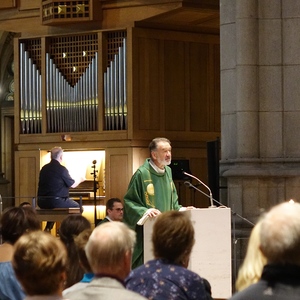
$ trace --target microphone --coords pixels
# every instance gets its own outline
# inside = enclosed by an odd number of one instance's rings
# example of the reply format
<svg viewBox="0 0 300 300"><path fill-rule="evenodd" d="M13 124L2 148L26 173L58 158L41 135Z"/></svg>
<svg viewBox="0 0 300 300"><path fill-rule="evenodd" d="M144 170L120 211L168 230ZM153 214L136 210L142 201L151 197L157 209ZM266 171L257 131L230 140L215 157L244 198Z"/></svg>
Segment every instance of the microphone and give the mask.
<svg viewBox="0 0 300 300"><path fill-rule="evenodd" d="M199 189L195 186L189 182L187 181L185 181L184 184L190 188L192 188L198 191L199 192L200 192L207 197L209 197L208 194L207 194ZM236 211L231 210L231 211L234 217L235 216L236 216L243 220L252 226L254 226L254 223L253 223L247 219L235 212ZM221 207L225 207L229 208L228 207L223 205L222 203L217 201L218 200L213 199L213 201L214 201L220 205ZM212 206L209 207L216 207L212 205Z"/></svg>
<svg viewBox="0 0 300 300"><path fill-rule="evenodd" d="M210 202L211 206L209 207L214 208L216 207L213 203L213 199L211 190L206 184L196 177L184 171L183 170L183 174L184 174L194 179L204 186L204 187L208 189L209 193ZM183 184L187 185L188 182L189 186L195 188L192 184L187 181Z"/></svg>
<svg viewBox="0 0 300 300"><path fill-rule="evenodd" d="M185 181L184 184L189 187L192 188L192 184L188 181Z"/></svg>
<svg viewBox="0 0 300 300"><path fill-rule="evenodd" d="M95 160L93 160L92 163L95 164L98 162Z"/></svg>
<svg viewBox="0 0 300 300"><path fill-rule="evenodd" d="M195 186L189 182L187 181L185 181L184 184L190 188L192 188L201 193L207 197L208 197L212 200L210 200L211 204L214 203L211 201L215 201L221 205L223 205L217 201L207 194L199 189ZM211 207L215 208L217 206L212 205L208 207L212 208Z"/></svg>

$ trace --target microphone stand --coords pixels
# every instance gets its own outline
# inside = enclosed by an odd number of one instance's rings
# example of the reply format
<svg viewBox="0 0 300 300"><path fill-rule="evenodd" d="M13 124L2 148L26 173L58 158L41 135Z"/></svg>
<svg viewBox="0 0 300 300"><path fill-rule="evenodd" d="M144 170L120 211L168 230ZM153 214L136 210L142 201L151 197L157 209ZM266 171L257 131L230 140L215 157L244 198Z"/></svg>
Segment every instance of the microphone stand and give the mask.
<svg viewBox="0 0 300 300"><path fill-rule="evenodd" d="M191 188L192 188L201 193L207 197L210 198L210 195L209 195L202 191L192 184L190 182L186 181L183 183ZM236 216L243 220L252 226L256 225L244 217L240 215L231 209L231 212L233 216ZM213 201L221 206L228 208L228 207L223 204L215 199L213 197L212 200ZM217 206L209 206L214 208Z"/></svg>
<svg viewBox="0 0 300 300"><path fill-rule="evenodd" d="M208 189L209 193L210 202L211 206L209 207L213 208L217 207L213 204L213 199L211 190L206 184L196 177L188 173L183 171L183 175L184 174L190 177L195 179L196 180L201 184Z"/></svg>
<svg viewBox="0 0 300 300"><path fill-rule="evenodd" d="M95 228L97 225L97 203L96 199L97 185L96 179L97 177L96 173L99 172L96 169L96 165L97 161L95 160L93 160L93 166L91 168L93 169L93 173L90 174L93 175L93 180L94 186L93 184L94 200L94 220Z"/></svg>

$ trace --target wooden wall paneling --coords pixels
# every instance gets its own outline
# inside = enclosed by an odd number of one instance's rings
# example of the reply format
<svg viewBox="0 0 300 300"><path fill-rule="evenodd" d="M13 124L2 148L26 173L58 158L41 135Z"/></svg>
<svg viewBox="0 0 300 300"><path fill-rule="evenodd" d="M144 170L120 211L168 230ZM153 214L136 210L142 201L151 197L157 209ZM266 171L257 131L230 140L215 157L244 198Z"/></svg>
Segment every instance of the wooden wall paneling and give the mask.
<svg viewBox="0 0 300 300"><path fill-rule="evenodd" d="M160 44L158 39L152 39L138 38L138 68L139 66L137 77L137 85L133 85L138 91L137 99L132 100L136 101L138 105L134 107L138 117L137 120L139 130L160 130L160 120L162 116L160 108L160 99L159 92L161 83L159 76L159 71L160 67L159 62L159 48Z"/></svg>
<svg viewBox="0 0 300 300"><path fill-rule="evenodd" d="M190 84L191 86L190 75L190 63L189 65L190 57L190 50L189 52L190 47L190 43L186 42L185 45L185 70L184 87L185 85L184 92L184 113L183 111L185 118L185 131L189 132L191 130L190 127L190 119L191 101L189 101L189 100L191 96L191 91Z"/></svg>
<svg viewBox="0 0 300 300"><path fill-rule="evenodd" d="M132 152L130 148L106 148L105 161L106 159L105 168L105 174L106 196L106 200L112 197L117 197L123 200L125 193L127 190L128 184L131 177L132 169Z"/></svg>
<svg viewBox="0 0 300 300"><path fill-rule="evenodd" d="M138 168L145 162L146 158L150 157L150 153L149 152L148 147L144 148L133 148L132 151L133 158L132 169L132 174L130 175L133 175ZM149 142L150 144L150 141ZM131 177L130 178L131 180ZM129 185L129 182L128 183Z"/></svg>
<svg viewBox="0 0 300 300"><path fill-rule="evenodd" d="M160 118L159 131L165 131L165 125L166 127L165 120L165 108L166 110L165 100L164 95L165 97L165 87L164 83L165 73L164 58L165 48L165 44L163 39L160 39L159 42L160 45L159 50L159 67L160 65L158 77L159 79L159 86L158 84L159 90L159 98L158 100L160 104L160 109L159 107L160 113ZM160 136L163 134L159 134Z"/></svg>
<svg viewBox="0 0 300 300"><path fill-rule="evenodd" d="M1 0L0 5L0 9L12 8L16 7L16 0Z"/></svg>
<svg viewBox="0 0 300 300"><path fill-rule="evenodd" d="M110 156L110 163L111 167L110 172L110 194L113 198L115 196L120 198L123 199L125 193L127 188L126 179L127 179L128 163L128 155L126 154L119 154L115 155Z"/></svg>
<svg viewBox="0 0 300 300"><path fill-rule="evenodd" d="M208 184L207 173L207 161L206 157L194 157L190 159L191 171L193 175L197 177L206 184ZM210 199L201 193L195 190L194 192L193 190L194 196L195 207L205 208L209 206L210 206ZM201 190L205 193L209 195L209 191L203 186L195 181L193 181L193 184L198 187L197 188Z"/></svg>
<svg viewBox="0 0 300 300"><path fill-rule="evenodd" d="M34 151L15 151L15 193L16 201L15 205L19 205L23 201L31 201L32 197L35 197L37 193L38 182L40 167L40 156L39 150Z"/></svg>
<svg viewBox="0 0 300 300"><path fill-rule="evenodd" d="M1 170L4 174L4 178L8 181L5 191L6 190L7 195L12 195L14 188L14 168L15 164L14 157L14 112L13 107L6 108L4 106L1 110ZM2 191L2 197L6 196Z"/></svg>
<svg viewBox="0 0 300 300"><path fill-rule="evenodd" d="M175 32L164 30L157 30L141 28L133 28L134 44L133 61L138 61L133 78L134 100L135 104L133 108L134 118L134 138L150 139L157 135L164 135L177 140L198 140L205 141L216 138L220 134L212 125L215 118L220 118L220 95L215 86L219 86L219 72L217 67L218 61L211 57L218 54L213 45L219 45L219 37L216 36L182 32ZM149 87L156 80L155 88ZM157 113L152 117L154 107Z"/></svg>
<svg viewBox="0 0 300 300"><path fill-rule="evenodd" d="M192 42L190 45L190 49L189 53L190 58L189 63L190 72L189 76L190 82L190 127L191 131L209 131L210 110L209 87L210 80L209 79L209 44L205 43Z"/></svg>
<svg viewBox="0 0 300 300"><path fill-rule="evenodd" d="M163 83L163 95L164 109L165 131L185 131L185 113L184 115L185 107L185 56L184 54L185 50L185 46L184 42L180 41L172 40L164 40L164 55L163 59L164 61L163 66L164 72L164 76L161 80Z"/></svg>
<svg viewBox="0 0 300 300"><path fill-rule="evenodd" d="M19 0L19 9L20 11L25 10L35 9L40 8L42 0Z"/></svg>

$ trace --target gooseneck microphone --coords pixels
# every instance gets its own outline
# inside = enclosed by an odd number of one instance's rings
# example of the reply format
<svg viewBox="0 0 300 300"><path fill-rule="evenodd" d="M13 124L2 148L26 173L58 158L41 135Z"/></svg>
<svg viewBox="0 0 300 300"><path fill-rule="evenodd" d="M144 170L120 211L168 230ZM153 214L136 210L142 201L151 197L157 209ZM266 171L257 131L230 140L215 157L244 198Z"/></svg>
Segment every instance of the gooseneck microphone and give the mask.
<svg viewBox="0 0 300 300"><path fill-rule="evenodd" d="M220 202L212 198L212 196L211 192L210 192L210 196L204 192L199 189L188 181L185 181L184 184L190 188L192 188L200 192L207 197L211 198L210 199L211 205L210 207L214 208L217 207L213 205L213 201L214 201L220 205L222 207L227 207ZM243 220L252 226L254 226L254 223L253 223L246 218L245 218L234 211L232 209L231 211L234 217L235 216L236 216ZM208 186L204 184L201 180L194 176L185 172L182 172L186 175L192 178L193 178L203 185L210 191Z"/></svg>
<svg viewBox="0 0 300 300"><path fill-rule="evenodd" d="M210 206L211 208L215 208L216 207L213 203L213 199L211 189L203 182L198 178L188 173L183 171L183 175L184 174L194 179L204 186L204 187L208 189L209 193L210 203L211 205ZM197 188L192 185L192 184L187 181L183 183L186 185L190 185L188 186L195 188L195 189Z"/></svg>

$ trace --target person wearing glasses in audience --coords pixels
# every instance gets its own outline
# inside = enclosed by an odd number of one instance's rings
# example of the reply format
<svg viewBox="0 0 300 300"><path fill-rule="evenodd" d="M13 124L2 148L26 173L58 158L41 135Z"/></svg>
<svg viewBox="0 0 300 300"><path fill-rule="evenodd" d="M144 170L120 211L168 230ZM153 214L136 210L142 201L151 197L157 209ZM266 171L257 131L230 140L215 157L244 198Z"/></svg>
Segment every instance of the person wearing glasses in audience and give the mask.
<svg viewBox="0 0 300 300"><path fill-rule="evenodd" d="M98 224L100 225L107 222L114 221L123 221L123 211L124 213L123 205L122 201L118 198L111 198L107 201L106 206L106 217Z"/></svg>

